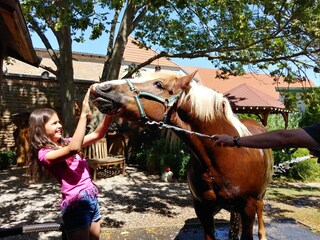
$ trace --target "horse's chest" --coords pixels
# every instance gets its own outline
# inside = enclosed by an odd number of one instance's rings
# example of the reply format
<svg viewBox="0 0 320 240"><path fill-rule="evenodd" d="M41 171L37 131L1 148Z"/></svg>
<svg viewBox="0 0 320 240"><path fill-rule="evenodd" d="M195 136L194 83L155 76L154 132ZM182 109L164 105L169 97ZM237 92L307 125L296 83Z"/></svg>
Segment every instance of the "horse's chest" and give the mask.
<svg viewBox="0 0 320 240"><path fill-rule="evenodd" d="M188 174L188 179L189 187L193 197L201 201L212 201L218 203L222 205L229 205L232 209L234 199L238 198L240 191L240 187L234 186L233 184L226 182L222 182L220 178L215 177L208 171L202 172L204 173L194 175L194 173L192 170Z"/></svg>

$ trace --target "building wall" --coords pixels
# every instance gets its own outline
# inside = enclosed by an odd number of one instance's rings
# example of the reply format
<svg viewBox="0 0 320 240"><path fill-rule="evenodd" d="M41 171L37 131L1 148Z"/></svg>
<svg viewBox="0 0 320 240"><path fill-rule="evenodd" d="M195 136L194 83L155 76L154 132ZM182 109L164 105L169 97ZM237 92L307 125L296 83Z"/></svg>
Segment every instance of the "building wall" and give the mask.
<svg viewBox="0 0 320 240"><path fill-rule="evenodd" d="M104 65L104 60L105 56L94 54L89 54L73 53L73 61L74 79L82 80L86 80L99 81L100 77L101 77ZM9 61L4 63L4 65L7 69L7 72L11 74L19 74L32 76L36 76L40 77L45 70L44 69L35 67L10 57ZM46 50L37 50L37 55L42 58L41 65L49 67L56 71L56 67L48 54ZM122 78L127 72L129 65L133 64L137 65L142 62L128 61L132 58L122 61L121 68L119 74L119 78ZM166 60L167 65L161 65L161 71L167 71L177 73L182 69L180 67L174 64L170 63L170 61ZM142 68L139 72L143 75L145 73L154 72L155 68L158 64L156 62ZM140 52L134 55L143 55L144 53L139 49ZM49 72L49 77L54 77L56 76Z"/></svg>
<svg viewBox="0 0 320 240"><path fill-rule="evenodd" d="M52 78L45 79L34 77L29 77L10 74L10 76L4 75L2 79L2 89L0 100L0 114L1 118L0 127L0 151L16 151L14 134L18 134L20 128L28 124L27 123L29 114L35 109L42 107L49 107L55 109L60 115L62 110L60 107L61 105L58 94L58 85L56 80ZM76 102L81 103L84 96L88 88L93 82L91 81L76 81L75 83Z"/></svg>

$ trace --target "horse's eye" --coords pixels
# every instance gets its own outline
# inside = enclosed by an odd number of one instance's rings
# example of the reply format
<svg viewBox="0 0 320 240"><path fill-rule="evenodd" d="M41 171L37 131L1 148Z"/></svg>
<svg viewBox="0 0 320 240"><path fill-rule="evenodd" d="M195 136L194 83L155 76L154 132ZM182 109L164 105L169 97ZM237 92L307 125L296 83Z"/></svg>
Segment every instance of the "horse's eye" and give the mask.
<svg viewBox="0 0 320 240"><path fill-rule="evenodd" d="M163 83L159 81L158 81L154 83L154 85L156 88L163 89Z"/></svg>

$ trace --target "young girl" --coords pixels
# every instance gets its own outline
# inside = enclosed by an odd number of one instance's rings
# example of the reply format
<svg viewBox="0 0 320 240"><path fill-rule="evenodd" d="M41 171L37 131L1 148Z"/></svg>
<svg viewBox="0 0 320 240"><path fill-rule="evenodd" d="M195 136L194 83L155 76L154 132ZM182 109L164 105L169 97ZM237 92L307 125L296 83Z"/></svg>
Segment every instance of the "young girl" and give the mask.
<svg viewBox="0 0 320 240"><path fill-rule="evenodd" d="M100 231L100 214L97 197L98 190L91 180L88 165L84 158L79 154L82 148L105 136L105 134L111 122L111 117L106 116L101 124L91 133L85 135L86 126L88 117L91 113L89 103L90 87L84 98L82 105L82 109L78 124L72 138L62 138L62 126L56 112L52 109L44 108L33 111L29 118L30 148L31 161L39 161L49 173L51 173L61 185L62 199L61 203L62 217L67 234L68 239L99 239Z"/></svg>

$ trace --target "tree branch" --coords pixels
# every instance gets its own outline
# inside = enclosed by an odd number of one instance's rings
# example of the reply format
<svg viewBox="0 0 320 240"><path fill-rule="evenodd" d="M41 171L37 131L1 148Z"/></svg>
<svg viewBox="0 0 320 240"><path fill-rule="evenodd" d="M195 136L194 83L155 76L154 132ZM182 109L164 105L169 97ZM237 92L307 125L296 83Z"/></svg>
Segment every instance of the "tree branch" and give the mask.
<svg viewBox="0 0 320 240"><path fill-rule="evenodd" d="M123 78L128 78L132 77L133 74L143 67L144 67L150 64L157 59L162 58L160 57L179 58L187 58L192 59L201 57L205 57L211 60L214 59L218 59L224 61L228 61L246 63L255 64L263 62L289 60L293 62L295 61L290 59L308 54L312 54L319 53L320 49L317 49L313 51L301 51L301 52L286 56L278 57L267 58L263 58L258 60L253 60L237 58L231 58L219 56L213 56L208 53L209 52L204 51L189 53L184 53L174 54L167 52L161 52L161 53L154 56L153 57L129 70L128 73L123 76Z"/></svg>
<svg viewBox="0 0 320 240"><path fill-rule="evenodd" d="M59 63L59 62L58 58L49 41L42 30L41 29L38 24L35 20L35 18L30 17L29 23L30 23L32 28L38 35L42 41L46 48L51 58L55 64ZM54 74L53 71L52 73Z"/></svg>

